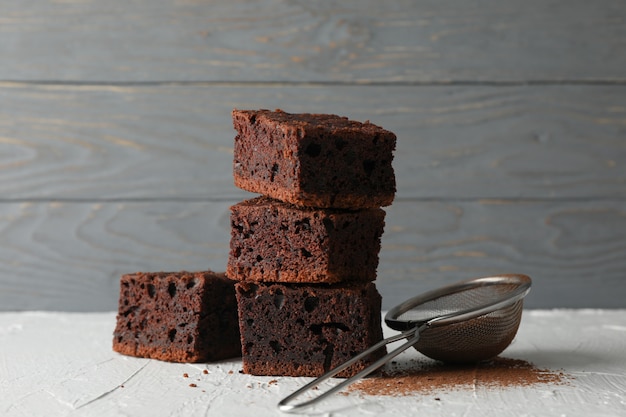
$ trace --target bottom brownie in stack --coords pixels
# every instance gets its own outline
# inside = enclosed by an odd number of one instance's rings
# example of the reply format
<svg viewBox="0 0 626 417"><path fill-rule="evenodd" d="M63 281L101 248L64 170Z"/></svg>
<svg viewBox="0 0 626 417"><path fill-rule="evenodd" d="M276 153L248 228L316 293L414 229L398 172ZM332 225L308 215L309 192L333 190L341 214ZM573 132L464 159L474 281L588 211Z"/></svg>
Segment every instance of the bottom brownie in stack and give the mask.
<svg viewBox="0 0 626 417"><path fill-rule="evenodd" d="M258 375L303 376L317 377L343 363L382 339L381 318L381 297L373 283L347 283L328 285L257 283L243 281L236 284L244 373ZM337 375L347 377L355 374L383 355L386 349L381 349Z"/></svg>
<svg viewBox="0 0 626 417"><path fill-rule="evenodd" d="M241 349L234 283L222 273L205 272L147 273L135 273L121 276L119 307L112 349L122 354L176 362L200 362L220 360L240 355Z"/></svg>

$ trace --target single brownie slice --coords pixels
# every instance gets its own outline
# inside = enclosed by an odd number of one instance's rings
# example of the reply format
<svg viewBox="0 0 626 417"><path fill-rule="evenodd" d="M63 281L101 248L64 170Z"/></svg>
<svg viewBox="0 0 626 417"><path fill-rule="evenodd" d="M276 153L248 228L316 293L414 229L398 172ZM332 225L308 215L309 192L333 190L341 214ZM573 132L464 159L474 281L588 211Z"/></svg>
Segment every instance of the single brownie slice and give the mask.
<svg viewBox="0 0 626 417"><path fill-rule="evenodd" d="M123 354L175 362L205 362L240 356L241 350L234 282L221 273L206 272L148 273L135 273L122 276L120 286L119 311L117 317L117 323L114 333L113 350Z"/></svg>
<svg viewBox="0 0 626 417"><path fill-rule="evenodd" d="M345 281L375 281L385 217L384 210L377 208L352 211L333 209L320 209L299 207L262 196L241 202L231 207L231 235L230 250L226 274L232 279L238 280L271 282L330 283Z"/></svg>
<svg viewBox="0 0 626 417"><path fill-rule="evenodd" d="M373 283L324 285L280 284L241 282L236 285L239 310L239 319L242 343L243 373L259 375L292 376L319 376L339 365L378 342L382 339L381 318L381 297ZM383 348L337 375L344 378L353 375L384 355L387 350Z"/></svg>
<svg viewBox="0 0 626 417"><path fill-rule="evenodd" d="M298 205L325 208L370 208L391 205L395 194L396 186L392 161L396 143L396 135L369 122L362 123L334 115L316 114L292 114L277 110L233 110L232 115L234 127L237 132L234 147L234 180L237 187Z"/></svg>

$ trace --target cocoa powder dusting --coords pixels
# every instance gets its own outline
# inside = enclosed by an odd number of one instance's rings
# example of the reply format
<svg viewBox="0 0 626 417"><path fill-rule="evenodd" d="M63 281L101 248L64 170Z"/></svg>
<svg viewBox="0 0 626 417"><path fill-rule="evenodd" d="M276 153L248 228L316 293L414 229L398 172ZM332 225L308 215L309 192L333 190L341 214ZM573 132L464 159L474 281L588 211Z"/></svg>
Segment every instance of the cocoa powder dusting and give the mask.
<svg viewBox="0 0 626 417"><path fill-rule="evenodd" d="M367 378L349 388L349 392L360 392L368 395L391 396L404 396L414 394L424 394L445 391L468 389L476 387L498 388L503 387L522 387L540 384L564 384L567 378L563 372L540 369L531 363L523 360L497 357L491 360L471 365L453 365L432 361L412 360L409 364L393 362L385 367L379 376Z"/></svg>

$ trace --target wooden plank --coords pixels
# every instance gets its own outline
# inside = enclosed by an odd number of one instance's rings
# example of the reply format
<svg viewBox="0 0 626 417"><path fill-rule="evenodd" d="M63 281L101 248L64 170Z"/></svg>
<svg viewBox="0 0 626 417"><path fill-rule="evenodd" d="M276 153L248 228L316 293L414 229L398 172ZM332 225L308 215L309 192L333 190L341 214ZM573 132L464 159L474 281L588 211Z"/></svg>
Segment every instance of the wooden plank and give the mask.
<svg viewBox="0 0 626 417"><path fill-rule="evenodd" d="M225 269L225 260L228 254L229 235L228 203L159 203L28 203L0 205L0 295L0 310L22 310L26 309L104 311L116 308L119 286L119 276L124 273L138 271Z"/></svg>
<svg viewBox="0 0 626 417"><path fill-rule="evenodd" d="M244 1L173 1L165 0L135 1L120 0L98 1L4 0L0 6L0 80L52 80L93 82L176 81L402 82L501 81L508 82L541 81L626 81L626 24L626 10L620 0L583 1L545 0L518 1L458 0L452 2L391 0L383 2L350 0L340 2L288 2L281 0Z"/></svg>
<svg viewBox="0 0 626 417"><path fill-rule="evenodd" d="M502 273L525 273L534 278L534 289L525 304L532 308L577 307L626 307L626 201L539 202L513 202L493 201L460 202L397 202L387 209L386 228L383 238L377 284L387 308L414 294L462 279ZM104 311L117 309L118 281L120 274L140 270L225 269L230 235L228 206L233 202L19 203L0 203L0 311L37 309L72 311Z"/></svg>
<svg viewBox="0 0 626 417"><path fill-rule="evenodd" d="M395 163L399 199L546 198L626 198L626 86L474 86L420 87L358 86L171 86L147 87L77 86L12 86L0 88L0 200L70 199L93 200L130 199L241 199L248 195L232 186L232 146L234 135L230 115L231 108L281 108L290 111L338 113L359 120L371 120L399 135Z"/></svg>
<svg viewBox="0 0 626 417"><path fill-rule="evenodd" d="M379 281L382 292L389 306L399 303L408 295L467 278L505 273L522 273L532 276L534 289L526 302L527 307L540 308L571 307L598 307L613 308L626 306L626 212L626 202L597 201L564 202L483 200L466 202L416 202L396 203L387 210L387 226L383 237Z"/></svg>

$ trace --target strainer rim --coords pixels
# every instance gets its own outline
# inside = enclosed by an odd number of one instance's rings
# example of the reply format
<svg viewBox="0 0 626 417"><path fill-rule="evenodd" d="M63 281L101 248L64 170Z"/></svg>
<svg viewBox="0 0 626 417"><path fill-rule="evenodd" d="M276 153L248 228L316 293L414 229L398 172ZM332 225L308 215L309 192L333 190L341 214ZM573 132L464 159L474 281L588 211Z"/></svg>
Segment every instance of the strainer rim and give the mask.
<svg viewBox="0 0 626 417"><path fill-rule="evenodd" d="M442 287L419 295L409 299L391 308L386 314L384 320L388 327L400 331L405 331L422 326L437 327L475 318L511 305L523 299L530 290L532 281L529 276L522 274L504 274L493 276L470 279ZM422 320L400 320L396 318L425 302L432 301L445 295L449 295L470 289L490 285L516 285L515 289L479 307L475 307Z"/></svg>

